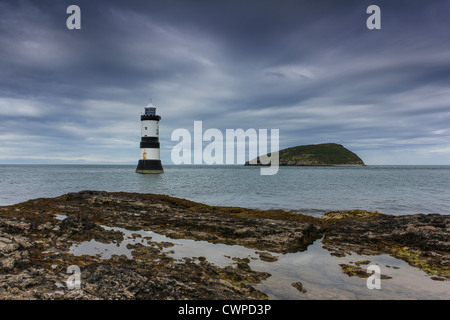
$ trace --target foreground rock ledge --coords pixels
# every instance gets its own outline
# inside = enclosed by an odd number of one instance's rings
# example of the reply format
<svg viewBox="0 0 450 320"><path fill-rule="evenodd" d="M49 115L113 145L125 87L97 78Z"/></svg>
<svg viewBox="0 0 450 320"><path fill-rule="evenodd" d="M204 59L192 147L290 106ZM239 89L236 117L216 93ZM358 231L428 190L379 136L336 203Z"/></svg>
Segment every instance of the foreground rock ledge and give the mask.
<svg viewBox="0 0 450 320"><path fill-rule="evenodd" d="M331 254L344 255L352 251L371 254L388 253L403 259L441 280L449 279L449 216L435 215L417 215L397 217L362 211L331 212L321 219L282 211L266 211L229 207L215 207L162 195L121 193L111 193L99 191L83 191L49 199L45 198L32 200L12 206L0 207L0 299L264 299L268 296L251 286L271 276L266 273L252 270L245 259L234 259L234 265L223 268L210 264L204 257L175 260L162 250L171 244L154 242L148 238L146 245L131 245L133 258L114 255L107 260L95 255L76 256L70 253L69 248L76 243L93 240L105 243L121 243L125 234L102 226L118 227L130 230L149 230L175 238L182 238L244 246L260 251L283 253L305 250L310 243L324 236L323 242ZM68 278L67 269L70 265L77 265L82 269L81 280L83 285L80 290L68 290L65 282ZM266 259L272 255L262 252L259 257Z"/></svg>
<svg viewBox="0 0 450 320"><path fill-rule="evenodd" d="M411 265L424 271L434 279L444 281L450 279L450 216L437 214L419 214L396 216L387 215L374 212L348 211L344 212L332 212L324 215L321 219L330 223L329 227L325 231L325 235L322 242L333 255L344 256L352 252L369 255L387 254L403 260Z"/></svg>

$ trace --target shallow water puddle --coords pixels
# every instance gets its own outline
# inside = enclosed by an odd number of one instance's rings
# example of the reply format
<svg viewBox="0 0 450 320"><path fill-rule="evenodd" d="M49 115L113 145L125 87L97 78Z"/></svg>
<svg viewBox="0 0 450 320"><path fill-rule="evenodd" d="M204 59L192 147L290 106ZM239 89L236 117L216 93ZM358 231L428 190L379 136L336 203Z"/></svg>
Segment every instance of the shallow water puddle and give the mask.
<svg viewBox="0 0 450 320"><path fill-rule="evenodd" d="M258 255L254 250L246 248L242 246L236 246L221 244L215 244L204 241L199 241L187 239L173 239L154 232L141 230L137 231L131 231L123 228L102 226L104 229L109 230L119 231L124 233L124 240L120 244L112 243L106 244L93 240L81 242L80 244L74 244L70 249L70 253L77 255L97 255L102 259L109 259L113 255L120 255L124 254L131 259L133 258L131 253L134 249L128 249L126 245L140 243L144 245L149 245L158 243L168 247L162 251L173 258L181 261L185 257L193 258L202 256L207 258L208 262L220 267L224 267L233 263L231 259L233 257L258 259ZM167 246L168 242L174 246Z"/></svg>
<svg viewBox="0 0 450 320"><path fill-rule="evenodd" d="M250 264L254 270L270 272L272 276L262 283L254 287L266 293L273 299L402 299L450 299L450 282L434 281L422 271L412 267L403 261L387 255L370 256L353 254L345 257L335 257L330 255L328 251L322 248L321 239L308 247L307 251L279 256L279 261L271 262L269 266L263 264L259 261L255 261ZM370 265L378 265L382 274L392 277L392 279L381 279L381 289L368 289L366 278L350 277L343 273L339 264L347 264L365 260L370 260L369 265L361 265L364 270ZM301 282L306 293L299 293L291 284L297 281Z"/></svg>
<svg viewBox="0 0 450 320"><path fill-rule="evenodd" d="M75 244L70 248L69 252L76 256L87 255L92 255L100 257L102 259L110 259L114 255L126 255L128 259L132 259L131 250L126 247L128 243L134 243L132 242L127 242L127 240L122 241L120 244L111 243L107 244L99 242L94 240L89 240L91 241L86 241L79 244Z"/></svg>
<svg viewBox="0 0 450 320"><path fill-rule="evenodd" d="M231 258L248 258L250 267L256 271L262 271L270 273L271 277L254 287L268 294L270 299L421 299L450 299L450 282L435 281L419 269L411 267L405 262L387 255L369 256L353 254L345 257L339 257L331 256L329 252L322 248L321 240L316 240L306 251L286 254L272 253L279 260L270 262L260 259L259 251L236 245L215 244L204 241L200 241L185 239L174 239L149 231L131 231L123 228L109 227L102 226L108 230L120 231L124 233L124 240L120 243L103 244L94 240L82 242L71 247L70 252L75 255L96 255L102 259L109 259L113 255L125 255L132 260L132 249L127 248L127 244L161 245L166 254L180 261L185 257L193 258L203 256L211 263L221 267L231 265L236 262ZM339 265L364 260L370 260L369 265L361 265L362 269L373 264L379 265L382 274L392 277L392 279L381 279L381 289L371 289L367 288L367 278L350 277L343 273ZM291 283L301 282L306 292L299 292Z"/></svg>

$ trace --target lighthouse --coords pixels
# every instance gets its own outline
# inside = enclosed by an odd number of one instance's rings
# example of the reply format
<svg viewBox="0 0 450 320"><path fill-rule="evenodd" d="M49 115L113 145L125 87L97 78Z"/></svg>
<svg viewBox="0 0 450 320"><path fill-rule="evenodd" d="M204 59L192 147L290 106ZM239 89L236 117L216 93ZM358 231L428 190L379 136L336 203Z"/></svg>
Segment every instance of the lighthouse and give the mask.
<svg viewBox="0 0 450 320"><path fill-rule="evenodd" d="M159 120L162 118L158 115L156 115L156 108L151 101L144 109L144 114L141 115L141 133L140 152L140 156L136 172L145 174L150 173L164 173L160 158L159 128Z"/></svg>

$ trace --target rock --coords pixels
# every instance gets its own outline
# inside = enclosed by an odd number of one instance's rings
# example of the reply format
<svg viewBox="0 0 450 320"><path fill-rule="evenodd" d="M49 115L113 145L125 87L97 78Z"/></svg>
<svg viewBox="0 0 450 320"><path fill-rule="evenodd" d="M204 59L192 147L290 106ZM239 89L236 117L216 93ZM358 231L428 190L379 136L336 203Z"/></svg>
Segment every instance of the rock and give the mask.
<svg viewBox="0 0 450 320"><path fill-rule="evenodd" d="M6 270L11 270L18 264L27 264L30 262L29 259L30 254L29 250L32 246L33 248L33 244L28 238L17 235L13 235L0 231L0 267Z"/></svg>
<svg viewBox="0 0 450 320"><path fill-rule="evenodd" d="M61 221L60 227L61 231L74 234L75 233L87 232L93 229L97 229L100 228L97 224L93 223L87 216L83 215L71 215Z"/></svg>
<svg viewBox="0 0 450 320"><path fill-rule="evenodd" d="M437 281L444 281L448 280L448 279L441 277L436 276L432 276L431 279Z"/></svg>
<svg viewBox="0 0 450 320"><path fill-rule="evenodd" d="M263 252L257 251L256 252L259 256L261 260L269 262L273 262L278 260L278 257L276 256L274 256L267 252Z"/></svg>
<svg viewBox="0 0 450 320"><path fill-rule="evenodd" d="M297 282L290 284L300 292L302 293L306 293L307 291L307 290L303 288L303 284L301 282Z"/></svg>
<svg viewBox="0 0 450 320"><path fill-rule="evenodd" d="M117 246L124 242L124 233L103 226L122 228L132 231L151 231L175 238L201 240L232 245L241 245L256 251L262 261L276 261L276 254L301 251L316 240L323 237L324 248L337 255L345 255L354 252L366 254L389 253L423 269L436 280L448 280L450 264L449 243L449 217L438 215L419 215L395 217L381 214L361 216L340 212L341 219L321 219L280 211L265 211L241 208L215 207L161 195L83 191L54 198L35 199L17 205L0 208L0 299L217 299L230 300L267 299L267 295L253 286L270 277L268 273L252 270L249 258L233 258L235 264L224 267L213 266L204 256L175 260L167 250L174 243L152 241L152 237L140 237L138 232L127 240L131 255L113 255L108 259L102 259L102 255L75 255L70 252L72 247L91 240ZM67 287L68 267L76 265L81 269L81 288L72 290ZM358 265L366 265L367 261L356 261L352 267L363 269ZM299 292L304 292L302 283L293 283ZM63 220L57 219L56 213L67 218Z"/></svg>
<svg viewBox="0 0 450 320"><path fill-rule="evenodd" d="M344 273L350 277L355 276L359 277L360 278L366 278L370 277L373 273L368 273L366 269L360 267L359 263L354 265L350 264L339 264L339 265ZM391 279L392 277L382 274L380 276L381 279Z"/></svg>
<svg viewBox="0 0 450 320"><path fill-rule="evenodd" d="M325 237L323 241L329 251L333 252L345 250L363 254L375 254L386 253L406 261L413 266L419 267L430 275L435 275L450 279L450 266L447 262L450 258L450 216L434 214L421 214L397 216L384 215L380 214L368 219L352 219L347 217L343 223L330 224L325 231Z"/></svg>
<svg viewBox="0 0 450 320"><path fill-rule="evenodd" d="M250 218L234 217L217 214L205 214L163 203L171 198L163 198L161 203L152 202L139 195L84 191L50 199L35 199L20 205L20 210L14 206L0 210L0 298L7 299L202 299L209 298L229 300L234 299L267 299L266 295L252 286L271 275L252 270L249 265L250 259L241 259L233 266L223 268L210 264L204 256L175 263L165 250L174 244L170 242L153 242L151 237L144 237L145 241L128 244L127 248L132 251L132 258L128 259L126 255L113 255L107 260L102 260L101 255L74 256L69 250L74 244L94 240L106 243L119 243L124 240L122 232L104 229L100 224L106 224L131 230L150 230L171 232L179 237L201 239L205 237L219 241L237 243L248 241L250 245L257 244L258 232L274 232L268 228L260 228ZM67 267L77 265L81 271L81 289L70 290L66 285L68 278ZM250 241L238 232L234 236L235 224L255 238ZM130 239L144 239L135 232ZM62 220L56 219L54 212L66 217ZM276 230L282 237L285 229ZM273 244L268 241L267 245L280 245L279 241ZM211 234L211 229L219 232Z"/></svg>

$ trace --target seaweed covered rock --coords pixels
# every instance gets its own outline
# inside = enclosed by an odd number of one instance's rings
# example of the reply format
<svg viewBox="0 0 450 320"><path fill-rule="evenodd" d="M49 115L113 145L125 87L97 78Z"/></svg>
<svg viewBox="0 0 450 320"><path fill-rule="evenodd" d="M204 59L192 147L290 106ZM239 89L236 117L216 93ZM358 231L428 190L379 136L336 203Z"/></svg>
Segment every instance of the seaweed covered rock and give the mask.
<svg viewBox="0 0 450 320"><path fill-rule="evenodd" d="M362 254L374 254L387 253L404 260L414 266L419 267L427 273L441 276L450 279L450 216L435 214L417 214L400 216L376 215L368 219L346 219L344 223L331 224L327 228L323 242L326 248L333 252L348 252L352 251Z"/></svg>

